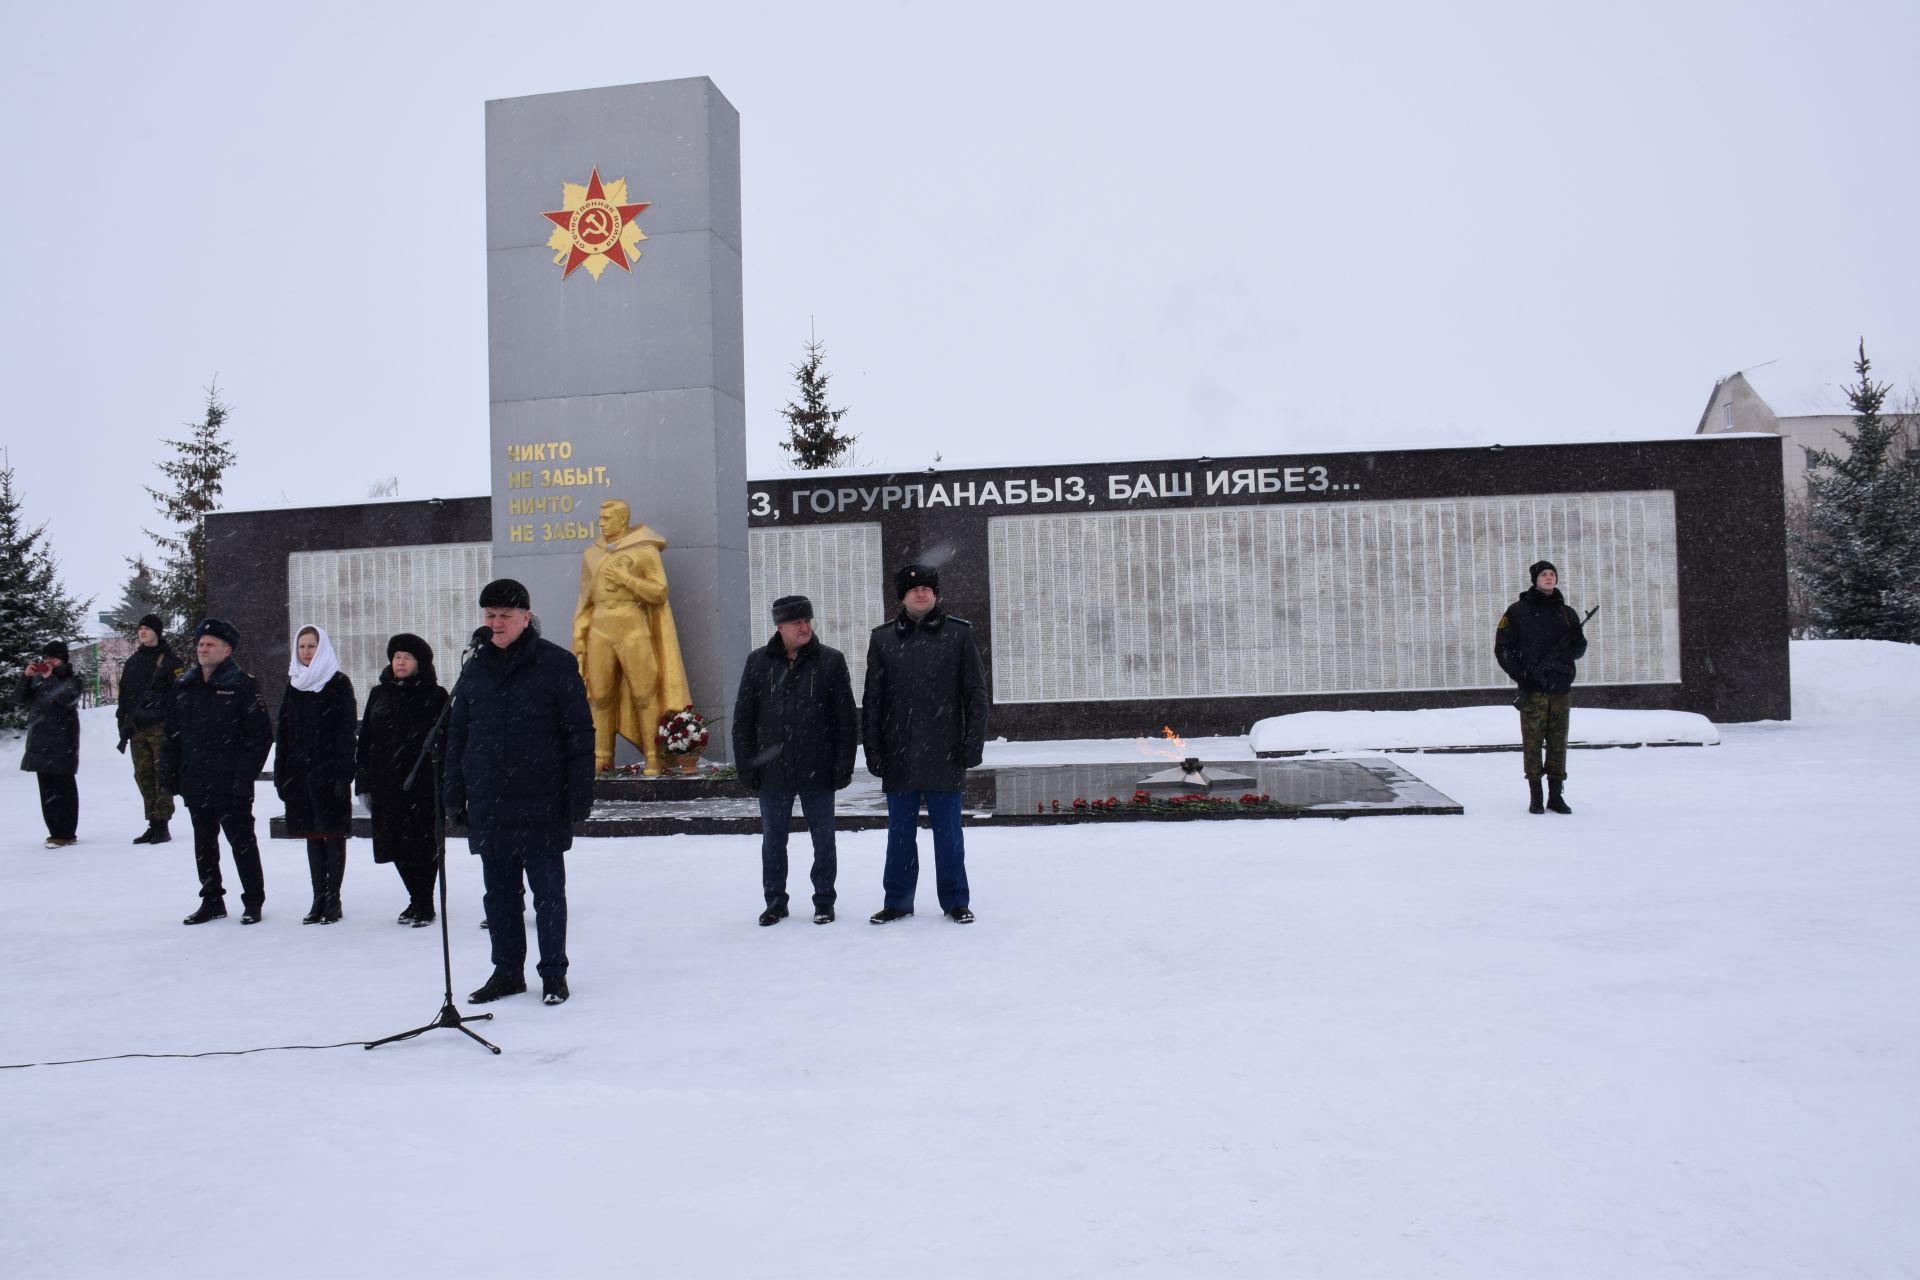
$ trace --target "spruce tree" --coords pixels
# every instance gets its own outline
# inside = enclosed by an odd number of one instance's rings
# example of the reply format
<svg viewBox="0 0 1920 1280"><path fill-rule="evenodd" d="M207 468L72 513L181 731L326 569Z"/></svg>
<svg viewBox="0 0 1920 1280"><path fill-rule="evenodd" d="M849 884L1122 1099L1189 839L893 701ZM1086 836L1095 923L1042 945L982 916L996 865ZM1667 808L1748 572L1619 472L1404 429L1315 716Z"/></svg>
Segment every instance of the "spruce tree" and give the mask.
<svg viewBox="0 0 1920 1280"><path fill-rule="evenodd" d="M45 538L45 524L29 528L24 524L20 503L14 488L14 470L9 466L0 466L0 679L5 679L7 696L0 698L0 726L19 727L25 715L15 707L10 696L13 680L49 640L73 641L82 637L82 613L87 604L71 598L60 582L57 563Z"/></svg>
<svg viewBox="0 0 1920 1280"><path fill-rule="evenodd" d="M130 635L135 631L141 618L149 614L159 614L169 635L178 631L178 619L166 617L165 602L161 597L160 587L153 570L142 557L131 557L127 561L131 573L122 590L121 602L113 608L99 612L96 616L100 622L115 632Z"/></svg>
<svg viewBox="0 0 1920 1280"><path fill-rule="evenodd" d="M789 401L781 412L788 425L788 436L781 442L798 470L816 470L851 461L851 450L858 436L838 430L838 423L848 411L845 407L834 409L828 405L828 386L830 375L823 367L824 344L811 336L804 347L806 359L793 369L800 400Z"/></svg>
<svg viewBox="0 0 1920 1280"><path fill-rule="evenodd" d="M236 456L222 433L231 410L220 400L217 385L207 387L204 419L186 425L189 433L185 439L165 441L175 455L157 464L169 482L168 488L147 488L161 513L176 527L172 533L147 533L163 554L157 577L159 612L178 625L192 627L206 616L206 514L217 509L225 471L234 464Z"/></svg>
<svg viewBox="0 0 1920 1280"><path fill-rule="evenodd" d="M1854 414L1852 431L1839 433L1849 449L1844 453L1808 448L1808 516L1806 533L1793 536L1793 572L1805 591L1813 632L1821 637L1920 641L1920 485L1915 455L1903 443L1900 420L1881 412L1889 387L1872 381L1862 339L1854 367L1859 381L1847 390Z"/></svg>

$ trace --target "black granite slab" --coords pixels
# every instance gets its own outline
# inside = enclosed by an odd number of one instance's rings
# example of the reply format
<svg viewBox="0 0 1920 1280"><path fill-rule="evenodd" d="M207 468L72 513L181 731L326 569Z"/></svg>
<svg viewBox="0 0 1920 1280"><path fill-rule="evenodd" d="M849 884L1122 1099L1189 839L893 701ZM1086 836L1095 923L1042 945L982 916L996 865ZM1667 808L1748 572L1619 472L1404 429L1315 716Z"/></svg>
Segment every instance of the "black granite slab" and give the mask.
<svg viewBox="0 0 1920 1280"><path fill-rule="evenodd" d="M1463 807L1392 761L1377 759L1290 759L1213 762L1207 767L1254 777L1258 787L1228 789L1222 796L1230 808L1128 805L1138 783L1158 766L1152 763L1079 764L975 769L969 773L963 795L963 824L970 827L1157 821L1234 820L1464 813ZM757 834L761 828L758 799L736 783L684 778L705 793L680 796L660 783L673 780L618 780L615 798L597 799L588 820L575 826L581 838L694 834ZM877 779L863 771L836 798L836 830L882 829L887 825L886 802ZM1124 802L1112 810L1074 809L1074 800ZM354 837L370 838L370 820L356 813ZM270 818L271 836L284 839L284 818ZM1243 793L1269 797L1262 805L1237 804ZM805 830L797 811L790 821L792 832Z"/></svg>

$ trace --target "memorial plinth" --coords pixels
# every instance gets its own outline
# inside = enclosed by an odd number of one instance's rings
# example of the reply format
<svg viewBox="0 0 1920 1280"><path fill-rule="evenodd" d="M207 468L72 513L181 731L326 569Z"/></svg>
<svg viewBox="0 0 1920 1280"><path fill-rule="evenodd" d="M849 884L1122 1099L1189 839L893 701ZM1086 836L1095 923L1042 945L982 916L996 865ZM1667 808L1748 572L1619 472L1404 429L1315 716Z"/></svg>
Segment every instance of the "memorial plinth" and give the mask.
<svg viewBox="0 0 1920 1280"><path fill-rule="evenodd" d="M580 552L595 539L601 502L617 497L667 542L662 554L694 704L710 720L720 720L745 658L748 599L738 115L709 79L696 78L491 101L486 108L488 309L494 572L526 583L546 637L564 645L579 592Z"/></svg>

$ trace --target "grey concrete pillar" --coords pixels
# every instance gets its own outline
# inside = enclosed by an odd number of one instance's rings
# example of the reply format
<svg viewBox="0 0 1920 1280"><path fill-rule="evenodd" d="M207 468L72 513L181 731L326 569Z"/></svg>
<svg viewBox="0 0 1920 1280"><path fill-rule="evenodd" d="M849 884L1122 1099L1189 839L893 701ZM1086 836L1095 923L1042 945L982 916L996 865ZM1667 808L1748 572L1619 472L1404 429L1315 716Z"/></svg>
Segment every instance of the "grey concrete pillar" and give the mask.
<svg viewBox="0 0 1920 1280"><path fill-rule="evenodd" d="M548 639L567 646L578 588L580 553L595 535L600 502L617 496L665 539L672 605L695 703L710 720L725 716L745 656L748 595L738 113L708 79L696 78L492 101L486 107L488 284L494 565L496 573L525 581ZM587 199L596 172L603 208ZM724 726L711 754L724 757Z"/></svg>

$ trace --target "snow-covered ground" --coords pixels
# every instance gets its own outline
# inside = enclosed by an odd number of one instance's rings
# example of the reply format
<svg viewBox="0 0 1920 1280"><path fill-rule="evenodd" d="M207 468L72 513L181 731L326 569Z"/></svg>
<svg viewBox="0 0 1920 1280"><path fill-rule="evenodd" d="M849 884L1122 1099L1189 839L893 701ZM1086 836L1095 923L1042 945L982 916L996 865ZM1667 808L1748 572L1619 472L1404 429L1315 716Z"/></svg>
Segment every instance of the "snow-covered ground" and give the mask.
<svg viewBox="0 0 1920 1280"><path fill-rule="evenodd" d="M0 1070L0 1276L672 1276L1897 1277L1920 1268L1920 938L1919 721L1907 652L1795 649L1796 680L1820 701L1795 723L1723 726L1719 749L1575 753L1568 817L1530 815L1514 755L1394 757L1467 807L1467 816L970 831L976 926L958 928L935 915L928 883L915 920L873 929L883 834L842 835L841 922L757 928L757 843L748 836L586 841L570 857L574 1001L557 1009L513 997L480 1030L506 1049L498 1059L450 1031L391 1046ZM269 844L267 920L181 928L195 895L184 817L170 846L137 848L138 798L100 713L89 713L79 846L45 852L32 779L0 758L0 1062L372 1039L428 1020L440 1002L437 932L397 928L398 880L354 844L341 925L303 928L305 862L297 844ZM477 867L456 844L452 861L458 996L486 976Z"/></svg>

